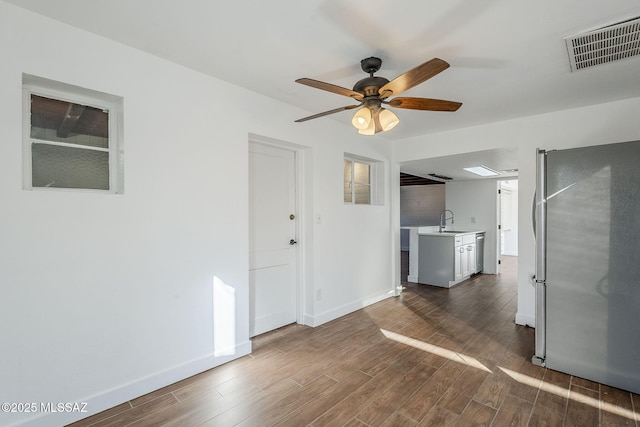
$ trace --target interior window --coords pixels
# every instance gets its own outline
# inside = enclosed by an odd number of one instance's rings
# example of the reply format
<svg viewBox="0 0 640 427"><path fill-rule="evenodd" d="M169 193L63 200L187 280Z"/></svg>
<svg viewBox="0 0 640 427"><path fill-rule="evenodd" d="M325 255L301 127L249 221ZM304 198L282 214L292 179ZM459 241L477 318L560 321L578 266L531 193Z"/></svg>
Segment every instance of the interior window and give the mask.
<svg viewBox="0 0 640 427"><path fill-rule="evenodd" d="M372 181L371 172L372 168L370 164L357 160L345 158L344 163L344 202L355 204L371 204L372 194Z"/></svg>
<svg viewBox="0 0 640 427"><path fill-rule="evenodd" d="M25 84L25 136L24 140L25 150L25 189L50 188L81 189L117 192L119 171L117 130L117 105L101 99L89 99L70 92L66 93L53 91Z"/></svg>

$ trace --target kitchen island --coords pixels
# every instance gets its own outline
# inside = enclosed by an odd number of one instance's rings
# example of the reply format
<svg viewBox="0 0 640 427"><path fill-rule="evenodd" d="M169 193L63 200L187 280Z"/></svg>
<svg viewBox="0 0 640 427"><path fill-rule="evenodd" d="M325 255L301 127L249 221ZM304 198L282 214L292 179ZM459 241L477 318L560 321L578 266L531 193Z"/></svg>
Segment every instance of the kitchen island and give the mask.
<svg viewBox="0 0 640 427"><path fill-rule="evenodd" d="M480 230L472 231L454 231L448 230L440 232L437 227L425 227L417 230L418 243L417 245L418 253L413 255L417 260L417 283L426 284L449 288L467 279L472 275L482 270L482 265L478 265L476 251L483 248L476 248L476 236L485 232Z"/></svg>

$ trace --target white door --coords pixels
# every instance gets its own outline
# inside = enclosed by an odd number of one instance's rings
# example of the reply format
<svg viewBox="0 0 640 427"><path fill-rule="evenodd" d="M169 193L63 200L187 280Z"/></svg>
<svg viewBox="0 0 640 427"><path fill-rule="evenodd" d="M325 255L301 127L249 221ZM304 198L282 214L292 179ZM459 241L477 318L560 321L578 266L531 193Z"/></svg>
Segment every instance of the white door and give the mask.
<svg viewBox="0 0 640 427"><path fill-rule="evenodd" d="M297 297L296 252L296 238L295 159L295 152L287 150L251 142L249 146L249 187L250 287L250 336L258 335L297 321L296 301Z"/></svg>

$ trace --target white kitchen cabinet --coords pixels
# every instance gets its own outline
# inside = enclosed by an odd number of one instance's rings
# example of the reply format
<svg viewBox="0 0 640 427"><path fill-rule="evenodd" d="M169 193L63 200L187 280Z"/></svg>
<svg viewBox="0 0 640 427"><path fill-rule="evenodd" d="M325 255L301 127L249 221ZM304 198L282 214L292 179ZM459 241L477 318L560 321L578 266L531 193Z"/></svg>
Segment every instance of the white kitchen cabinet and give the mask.
<svg viewBox="0 0 640 427"><path fill-rule="evenodd" d="M476 252L475 231L462 234L427 233L419 235L418 283L447 287L450 287L466 279L476 272Z"/></svg>
<svg viewBox="0 0 640 427"><path fill-rule="evenodd" d="M458 245L460 246L455 246L454 253L454 280L458 281L462 279L463 275L463 270L466 269L466 257L463 257L464 253L464 249L462 245Z"/></svg>
<svg viewBox="0 0 640 427"><path fill-rule="evenodd" d="M475 242L472 244L464 245L464 255L466 258L466 269L463 270L463 276L468 276L476 272L476 246Z"/></svg>
<svg viewBox="0 0 640 427"><path fill-rule="evenodd" d="M455 236L455 254L454 256L455 270L454 280L460 280L473 274L476 272L476 253L475 234L471 235Z"/></svg>

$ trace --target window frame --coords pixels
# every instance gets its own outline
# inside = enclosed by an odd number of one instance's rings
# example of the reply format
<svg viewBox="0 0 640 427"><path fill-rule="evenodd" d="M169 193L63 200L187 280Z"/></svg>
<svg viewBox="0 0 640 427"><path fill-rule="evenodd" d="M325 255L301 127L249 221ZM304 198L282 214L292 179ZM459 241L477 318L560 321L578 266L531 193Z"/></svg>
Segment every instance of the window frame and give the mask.
<svg viewBox="0 0 640 427"><path fill-rule="evenodd" d="M373 168L373 164L370 162L345 156L344 159L345 162L351 162L350 181L344 180L344 184L349 183L351 191L351 201L344 201L345 204L364 205L368 205L372 204L373 186L372 174ZM369 195L367 203L356 203L356 192L355 190L356 184L367 185L369 189ZM355 172L356 164L357 163L368 166L369 174L368 173L369 182L365 183L356 181L356 176ZM344 192L343 194L343 201L344 199Z"/></svg>
<svg viewBox="0 0 640 427"><path fill-rule="evenodd" d="M122 119L121 99L115 96L56 82L51 81L33 76L23 75L23 106L22 113L23 135L23 189L35 191L90 192L94 193L123 194L123 189L122 134L121 135ZM36 138L31 137L31 95L34 95L100 109L108 112L108 149ZM33 144L43 144L47 145L104 152L108 152L108 170L109 176L108 189L54 187L40 186L33 186L33 169L32 148Z"/></svg>
<svg viewBox="0 0 640 427"><path fill-rule="evenodd" d="M345 161L352 161L351 170L351 181L344 180L344 165L343 168L343 204L348 205L367 206L384 205L384 180L385 170L384 172L385 163L382 161L361 156L345 152L343 158L343 166ZM355 190L354 181L355 177L354 170L354 163L364 164L369 166L369 203L355 203ZM351 191L351 201L344 201L345 196L344 185L350 181Z"/></svg>

